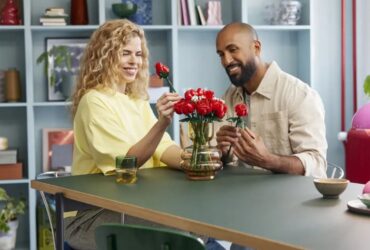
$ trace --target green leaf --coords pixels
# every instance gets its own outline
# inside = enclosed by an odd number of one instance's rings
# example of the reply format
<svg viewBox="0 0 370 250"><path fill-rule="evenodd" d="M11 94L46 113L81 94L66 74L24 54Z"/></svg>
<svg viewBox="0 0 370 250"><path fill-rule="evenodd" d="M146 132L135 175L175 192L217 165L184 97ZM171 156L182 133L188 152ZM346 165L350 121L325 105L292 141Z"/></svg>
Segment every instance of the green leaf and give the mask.
<svg viewBox="0 0 370 250"><path fill-rule="evenodd" d="M370 75L368 75L365 80L364 82L364 86L363 86L365 94L370 97Z"/></svg>
<svg viewBox="0 0 370 250"><path fill-rule="evenodd" d="M238 122L239 118L240 117L230 117L226 119L227 121L231 122L235 123L233 122Z"/></svg>
<svg viewBox="0 0 370 250"><path fill-rule="evenodd" d="M188 117L186 118L181 119L178 121L183 122L187 122L191 120L192 119Z"/></svg>

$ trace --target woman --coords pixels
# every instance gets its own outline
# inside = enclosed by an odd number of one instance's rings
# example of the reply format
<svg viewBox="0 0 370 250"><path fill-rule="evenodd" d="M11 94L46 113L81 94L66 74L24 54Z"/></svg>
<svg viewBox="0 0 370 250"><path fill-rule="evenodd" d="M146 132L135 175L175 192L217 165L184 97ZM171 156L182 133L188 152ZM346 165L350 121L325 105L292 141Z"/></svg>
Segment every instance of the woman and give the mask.
<svg viewBox="0 0 370 250"><path fill-rule="evenodd" d="M172 121L173 115L173 104L182 98L176 94L167 93L160 97L156 105L158 116L157 120L154 115L148 102L147 88L149 76L148 67L148 50L143 30L128 20L113 20L105 23L94 32L84 52L76 90L73 96L72 112L74 119L74 132L75 136L72 173L74 175L96 173L102 172L106 175L113 174L115 169L115 157L119 155L131 155L136 156L138 165L142 168L147 168L155 166L168 166L176 168L180 166L181 149L173 142L165 131ZM121 215L107 210L99 209L91 209L83 211L79 211L77 216L66 220L66 237L71 247L79 249L95 249L94 230L101 223L121 221Z"/></svg>

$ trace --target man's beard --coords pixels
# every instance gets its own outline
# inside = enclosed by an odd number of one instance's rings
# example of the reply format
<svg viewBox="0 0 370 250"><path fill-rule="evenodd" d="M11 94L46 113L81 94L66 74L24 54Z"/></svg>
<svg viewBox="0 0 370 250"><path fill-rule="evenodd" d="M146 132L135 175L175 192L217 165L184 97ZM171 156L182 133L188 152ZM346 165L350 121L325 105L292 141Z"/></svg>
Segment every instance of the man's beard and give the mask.
<svg viewBox="0 0 370 250"><path fill-rule="evenodd" d="M244 65L241 65L240 68L241 68L241 72L240 74L230 75L227 69L226 70L227 73L232 84L236 86L236 87L240 87L242 86L251 79L255 72L256 72L257 68L256 64L253 59L249 61Z"/></svg>

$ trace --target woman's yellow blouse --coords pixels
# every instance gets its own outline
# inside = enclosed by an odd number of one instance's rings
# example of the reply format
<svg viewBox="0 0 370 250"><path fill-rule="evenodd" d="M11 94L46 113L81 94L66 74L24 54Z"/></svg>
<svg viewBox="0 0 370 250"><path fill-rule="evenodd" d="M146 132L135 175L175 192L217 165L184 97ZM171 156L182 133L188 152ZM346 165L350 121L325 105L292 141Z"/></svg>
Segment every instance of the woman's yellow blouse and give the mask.
<svg viewBox="0 0 370 250"><path fill-rule="evenodd" d="M118 92L112 93L94 90L91 90L83 96L79 104L74 120L74 145L72 174L74 175L103 172L105 174L111 174L115 168L115 157L119 155L125 155L129 149L148 133L157 120L148 102L143 100L133 99L124 94ZM165 133L154 154L142 167L143 168L166 166L159 161L163 153L168 147L174 144L169 135Z"/></svg>

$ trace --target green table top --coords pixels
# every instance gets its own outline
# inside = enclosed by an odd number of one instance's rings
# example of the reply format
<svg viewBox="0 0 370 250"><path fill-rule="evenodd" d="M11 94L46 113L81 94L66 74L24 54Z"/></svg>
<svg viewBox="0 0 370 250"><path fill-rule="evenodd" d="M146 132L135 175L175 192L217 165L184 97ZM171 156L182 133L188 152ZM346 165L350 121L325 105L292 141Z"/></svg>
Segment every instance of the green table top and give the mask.
<svg viewBox="0 0 370 250"><path fill-rule="evenodd" d="M355 199L362 190L362 185L350 183L339 199L329 200L321 198L313 183L313 178L307 177L278 174L270 175L241 168L227 169L220 172L213 181L188 181L183 172L162 168L144 169L138 172L138 183L129 185L117 184L114 176L104 176L100 174L64 177L32 181L32 187L50 193L63 192L66 197L90 204L107 208L116 211L123 212L184 230L204 234L261 249L283 249L294 248L317 249L370 249L368 238L370 231L370 216L355 214L347 211L347 202Z"/></svg>

